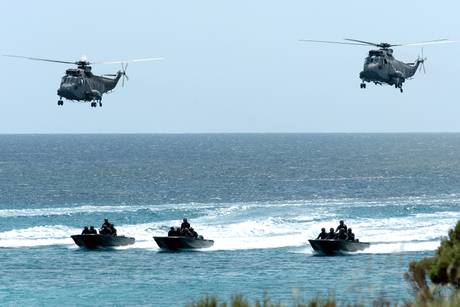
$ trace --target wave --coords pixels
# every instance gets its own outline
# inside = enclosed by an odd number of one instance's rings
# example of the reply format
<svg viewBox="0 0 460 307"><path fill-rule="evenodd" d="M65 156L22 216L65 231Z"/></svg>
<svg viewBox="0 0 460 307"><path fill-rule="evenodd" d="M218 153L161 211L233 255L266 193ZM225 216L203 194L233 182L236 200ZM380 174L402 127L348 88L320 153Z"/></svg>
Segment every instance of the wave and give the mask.
<svg viewBox="0 0 460 307"><path fill-rule="evenodd" d="M323 220L319 225L317 221L310 220L306 217L299 217L302 222L288 218L278 217L268 217L223 223L218 219L211 221L209 217L198 218L192 221L195 228L207 238L214 239L216 244L209 250L229 250L256 249L307 246L308 238L315 238L320 227L335 226L338 221L334 218ZM441 239L460 217L460 212L452 212L441 216L437 214L385 219L365 219L347 220L348 224L353 226L354 231L362 241L371 242L371 248L365 251L369 253L379 253L426 250L435 250ZM28 247L54 245L75 246L69 235L79 233L82 229L61 225L46 225L6 231L0 233L0 247ZM128 248L159 249L152 237L156 235L165 235L170 225L178 224L176 220L164 220L159 222L138 224L127 224L118 226L119 234L136 237L136 243Z"/></svg>
<svg viewBox="0 0 460 307"><path fill-rule="evenodd" d="M119 233L136 238L136 243L128 248L159 249L152 237L156 235L165 235L170 225L177 225L179 219L188 214L193 214L192 224L196 230L207 238L214 239L215 244L210 251L264 248L299 247L306 246L309 253L308 239L316 237L321 227L334 227L348 210L358 207L362 210L371 210L366 214L359 216L349 211L346 223L353 228L354 232L361 241L372 242L371 247L363 252L374 253L431 250L436 249L441 239L460 218L460 212L456 202L460 202L458 195L450 195L443 197L420 197L396 198L381 200L338 199L278 202L231 203L210 203L143 205L115 205L105 206L87 205L71 207L22 209L8 209L0 210L0 217L5 218L48 216L67 216L59 220L59 225L32 225L28 227L0 232L0 247L28 247L52 245L59 245L75 248L70 235L78 233L82 230L66 224L75 224L75 214L93 214L98 212L115 213L126 213L125 225L117 222ZM141 210L149 210L162 213L160 220L138 224L129 222L136 220L136 215L128 213ZM400 215L390 212L385 215L375 215L381 211L382 206L397 205L403 208L409 207L413 208ZM420 211L420 206L429 209ZM439 210L439 203L444 206Z"/></svg>
<svg viewBox="0 0 460 307"><path fill-rule="evenodd" d="M310 211L337 209L347 207L374 208L385 207L390 205L405 206L428 206L451 205L460 205L460 196L456 194L451 195L431 196L403 197L395 197L383 199L369 199L371 200L353 198L321 199L314 199L304 200L252 202L246 203L197 203L197 202L173 204L129 205L125 204L115 205L83 205L63 207L52 207L34 208L0 209L0 218L23 217L52 216L60 216L77 214L134 212L142 210L148 210L152 212L159 212L173 210L208 210L210 214L223 215L232 213L232 211L242 211L260 208L268 209L298 208L315 209Z"/></svg>

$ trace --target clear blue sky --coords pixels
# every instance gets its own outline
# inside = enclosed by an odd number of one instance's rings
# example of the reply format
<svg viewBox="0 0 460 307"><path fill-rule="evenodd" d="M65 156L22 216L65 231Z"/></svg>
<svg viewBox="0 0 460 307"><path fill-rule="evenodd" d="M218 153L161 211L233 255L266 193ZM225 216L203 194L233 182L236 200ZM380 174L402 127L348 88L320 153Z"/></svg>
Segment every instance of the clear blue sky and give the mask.
<svg viewBox="0 0 460 307"><path fill-rule="evenodd" d="M404 94L390 87L371 86L361 91L358 75L369 48L359 46L317 45L298 42L300 38L339 40L345 37L374 41L402 42L428 40L440 38L460 39L460 3L456 1L241 1L185 1L2 1L0 7L1 53L70 60L78 60L84 53L91 61L164 56L166 61L131 64L128 69L129 82L103 98L104 108L92 108L87 104L66 102L63 108L58 107L56 91L67 65L38 62L1 57L0 133L137 133L262 132L355 132L460 131L460 77L460 43L425 47L427 75L417 74L414 80L406 81ZM412 62L420 52L420 47L405 47L395 50L396 58ZM119 66L101 65L93 67L94 73L110 73L118 70Z"/></svg>

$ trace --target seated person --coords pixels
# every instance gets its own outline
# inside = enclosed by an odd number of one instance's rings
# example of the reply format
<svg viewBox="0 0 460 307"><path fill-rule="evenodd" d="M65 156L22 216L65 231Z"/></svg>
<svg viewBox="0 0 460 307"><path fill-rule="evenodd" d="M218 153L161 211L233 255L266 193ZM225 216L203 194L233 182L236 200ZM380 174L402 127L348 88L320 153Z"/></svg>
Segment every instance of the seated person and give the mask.
<svg viewBox="0 0 460 307"><path fill-rule="evenodd" d="M112 233L111 229L108 226L104 225L103 225L99 231L100 234L103 235L111 235Z"/></svg>
<svg viewBox="0 0 460 307"><path fill-rule="evenodd" d="M104 222L101 226L101 228L105 227L103 226L108 227L110 228L112 224L109 222L107 218L106 219L105 217Z"/></svg>
<svg viewBox="0 0 460 307"><path fill-rule="evenodd" d="M198 237L198 233L195 231L194 230L191 226L189 229L189 230L192 237L196 238Z"/></svg>
<svg viewBox="0 0 460 307"><path fill-rule="evenodd" d="M343 230L347 231L347 226L345 225L343 220L340 220L339 224L336 230L336 232L340 230L341 229L345 229Z"/></svg>
<svg viewBox="0 0 460 307"><path fill-rule="evenodd" d="M336 233L334 232L334 228L330 228L330 230L328 234L327 235L326 239L335 239L336 237Z"/></svg>
<svg viewBox="0 0 460 307"><path fill-rule="evenodd" d="M341 240L347 240L348 238L347 233L344 228L341 228L339 231L339 232L336 237L336 239Z"/></svg>
<svg viewBox="0 0 460 307"><path fill-rule="evenodd" d="M89 234L97 234L97 230L93 227L95 226L90 226L89 230Z"/></svg>
<svg viewBox="0 0 460 307"><path fill-rule="evenodd" d="M88 226L85 226L81 234L83 235L88 234L90 234L90 230L89 230Z"/></svg>
<svg viewBox="0 0 460 307"><path fill-rule="evenodd" d="M170 230L168 232L168 236L176 236L177 234L175 228L176 227L170 227Z"/></svg>
<svg viewBox="0 0 460 307"><path fill-rule="evenodd" d="M186 229L181 229L180 234L181 236L192 237L193 237L193 235L189 228L184 228Z"/></svg>
<svg viewBox="0 0 460 307"><path fill-rule="evenodd" d="M114 224L111 224L110 230L112 235L115 236L117 236L117 231L115 227L114 228Z"/></svg>
<svg viewBox="0 0 460 307"><path fill-rule="evenodd" d="M348 239L348 240L353 241L355 241L355 234L353 233L351 228L349 228L347 233Z"/></svg>
<svg viewBox="0 0 460 307"><path fill-rule="evenodd" d="M188 223L187 218L184 218L182 223L181 226L181 230L190 228L190 224Z"/></svg>
<svg viewBox="0 0 460 307"><path fill-rule="evenodd" d="M321 232L317 237L316 239L318 240L319 239L323 240L327 238L328 234L327 232L326 234L325 228L321 228Z"/></svg>

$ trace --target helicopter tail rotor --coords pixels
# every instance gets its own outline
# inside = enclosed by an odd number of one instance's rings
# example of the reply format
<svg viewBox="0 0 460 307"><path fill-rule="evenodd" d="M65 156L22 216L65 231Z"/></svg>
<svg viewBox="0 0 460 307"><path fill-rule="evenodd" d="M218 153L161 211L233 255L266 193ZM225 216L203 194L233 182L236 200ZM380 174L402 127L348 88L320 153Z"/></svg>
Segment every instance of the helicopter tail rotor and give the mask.
<svg viewBox="0 0 460 307"><path fill-rule="evenodd" d="M122 79L122 87L124 87L125 80L128 81L129 81L129 78L126 73L126 70L128 66L128 63L121 63L121 65L122 69L120 73L121 73Z"/></svg>
<svg viewBox="0 0 460 307"><path fill-rule="evenodd" d="M421 52L421 56L418 57L417 61L420 65L419 66L419 73L423 68L423 72L426 73L425 65L425 61L428 59L425 57L424 56L424 51L422 47Z"/></svg>

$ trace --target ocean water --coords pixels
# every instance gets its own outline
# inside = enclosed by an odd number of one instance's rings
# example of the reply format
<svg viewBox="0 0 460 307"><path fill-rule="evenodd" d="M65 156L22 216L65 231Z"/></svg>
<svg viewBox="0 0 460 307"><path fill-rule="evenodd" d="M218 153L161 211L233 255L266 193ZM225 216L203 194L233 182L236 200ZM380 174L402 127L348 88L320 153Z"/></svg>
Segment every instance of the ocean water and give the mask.
<svg viewBox="0 0 460 307"><path fill-rule="evenodd" d="M182 306L208 294L226 298L239 292L251 299L263 297L265 291L275 300L289 304L297 294L306 299L333 292L343 302L365 302L381 297L401 301L412 298L410 288L403 278L409 262L433 254L441 239L460 217L460 134L205 134L197 135L0 135L0 304L8 306L85 305ZM312 252L307 240L316 236L321 227L333 227L343 218L360 239L373 243L369 249L358 253L334 257L320 256ZM136 244L112 250L92 251L77 248L69 236L80 232L84 225L100 225L105 217L115 223L119 233L136 237ZM189 252L165 252L158 249L151 236L165 234L170 225L177 225L186 216L199 233L216 241L212 248Z"/></svg>

